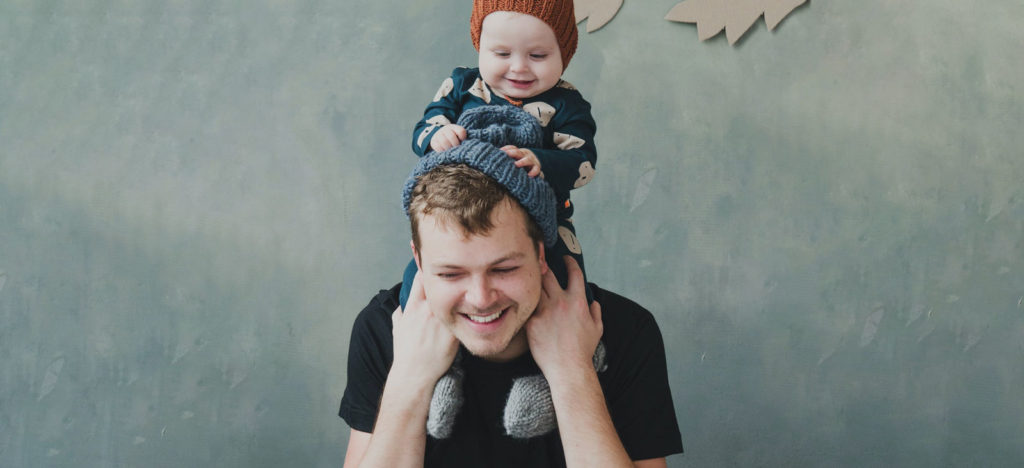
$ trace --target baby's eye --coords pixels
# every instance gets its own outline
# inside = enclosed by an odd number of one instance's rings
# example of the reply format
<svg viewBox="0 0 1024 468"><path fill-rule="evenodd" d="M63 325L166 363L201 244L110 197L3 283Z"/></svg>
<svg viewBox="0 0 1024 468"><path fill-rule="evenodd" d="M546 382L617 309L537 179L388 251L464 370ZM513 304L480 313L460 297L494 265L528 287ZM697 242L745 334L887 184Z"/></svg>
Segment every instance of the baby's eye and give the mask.
<svg viewBox="0 0 1024 468"><path fill-rule="evenodd" d="M543 59L547 57L547 54L530 54L531 58L533 58L539 60Z"/></svg>
<svg viewBox="0 0 1024 468"><path fill-rule="evenodd" d="M500 57L506 57L510 56L510 52L504 51L494 51L494 54Z"/></svg>

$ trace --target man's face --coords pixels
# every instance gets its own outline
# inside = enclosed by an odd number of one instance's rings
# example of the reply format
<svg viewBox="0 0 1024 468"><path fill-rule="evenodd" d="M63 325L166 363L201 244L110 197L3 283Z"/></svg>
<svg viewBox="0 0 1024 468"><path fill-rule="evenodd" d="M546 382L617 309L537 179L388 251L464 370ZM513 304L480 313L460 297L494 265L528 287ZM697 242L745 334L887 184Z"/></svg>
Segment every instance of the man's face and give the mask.
<svg viewBox="0 0 1024 468"><path fill-rule="evenodd" d="M496 207L492 214L493 229L485 235L465 236L461 227L448 225L434 216L424 214L419 221L419 251L413 248L428 305L433 313L472 354L494 361L507 361L524 353L528 349L524 325L536 308L541 294L541 275L547 271L542 245L534 243L527 234L524 211L516 204L507 200Z"/></svg>
<svg viewBox="0 0 1024 468"><path fill-rule="evenodd" d="M516 99L530 98L550 89L559 82L563 69L559 46L553 30L541 20L531 15L498 11L488 15L482 22L479 46L479 66L481 77L493 90L504 96Z"/></svg>

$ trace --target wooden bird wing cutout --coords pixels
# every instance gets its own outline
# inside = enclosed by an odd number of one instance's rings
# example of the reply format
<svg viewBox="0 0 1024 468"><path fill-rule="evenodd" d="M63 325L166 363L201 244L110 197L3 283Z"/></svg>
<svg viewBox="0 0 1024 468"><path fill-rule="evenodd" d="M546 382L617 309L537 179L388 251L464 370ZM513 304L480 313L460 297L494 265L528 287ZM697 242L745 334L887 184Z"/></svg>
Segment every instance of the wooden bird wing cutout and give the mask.
<svg viewBox="0 0 1024 468"><path fill-rule="evenodd" d="M671 21L697 24L699 40L703 41L716 35L724 29L729 43L733 45L738 41L760 16L764 16L769 30L773 30L788 14L808 0L686 0L674 6L664 18Z"/></svg>
<svg viewBox="0 0 1024 468"><path fill-rule="evenodd" d="M574 11L577 24L588 18L587 27L587 32L590 33L602 27L610 21L617 13L623 4L623 0L574 0Z"/></svg>

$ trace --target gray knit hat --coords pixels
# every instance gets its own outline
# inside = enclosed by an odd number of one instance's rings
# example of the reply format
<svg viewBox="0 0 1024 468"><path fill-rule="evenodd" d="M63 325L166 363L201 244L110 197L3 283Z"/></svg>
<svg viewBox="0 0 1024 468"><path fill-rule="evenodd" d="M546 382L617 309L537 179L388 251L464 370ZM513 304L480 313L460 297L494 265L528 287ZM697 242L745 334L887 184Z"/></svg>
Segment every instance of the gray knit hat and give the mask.
<svg viewBox="0 0 1024 468"><path fill-rule="evenodd" d="M468 138L459 145L445 151L429 154L421 158L404 185L402 198L403 208L407 215L413 190L418 182L418 177L441 165L465 164L476 169L489 176L505 187L510 193L526 210L543 232L545 245L552 246L557 241L556 199L552 188L540 177L529 177L526 170L515 166L515 160L498 148L510 144L519 147L540 147L542 139L542 130L536 118L515 106L493 105L478 107L464 112L457 123L467 129Z"/></svg>

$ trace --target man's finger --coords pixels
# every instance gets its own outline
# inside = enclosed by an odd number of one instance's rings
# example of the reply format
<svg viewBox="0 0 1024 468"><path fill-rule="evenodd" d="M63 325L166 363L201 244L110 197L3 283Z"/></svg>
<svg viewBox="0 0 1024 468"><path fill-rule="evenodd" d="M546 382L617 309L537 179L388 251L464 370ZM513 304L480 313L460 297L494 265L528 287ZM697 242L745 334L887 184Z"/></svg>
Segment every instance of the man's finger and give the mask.
<svg viewBox="0 0 1024 468"><path fill-rule="evenodd" d="M556 292L561 292L562 290L560 285L552 270L549 268L542 277L542 294L546 294L548 296L552 296Z"/></svg>
<svg viewBox="0 0 1024 468"><path fill-rule="evenodd" d="M603 329L602 314L600 305L596 300L590 303L590 313L591 317L596 325L598 326L598 330L603 333Z"/></svg>
<svg viewBox="0 0 1024 468"><path fill-rule="evenodd" d="M572 257L564 254L563 259L565 263L567 272L567 291L579 291L584 287L582 270L580 268L576 260Z"/></svg>
<svg viewBox="0 0 1024 468"><path fill-rule="evenodd" d="M420 300L425 300L425 292L422 283L421 277L422 271L417 271L414 276L413 282L410 287L410 292L409 297L412 298L414 297Z"/></svg>
<svg viewBox="0 0 1024 468"><path fill-rule="evenodd" d="M406 310L414 310L414 304L426 303L425 292L422 284L421 271L417 271L410 287L409 296L406 303Z"/></svg>
<svg viewBox="0 0 1024 468"><path fill-rule="evenodd" d="M540 174L540 170L539 166L533 165L528 174L531 177L535 177L539 175Z"/></svg>

